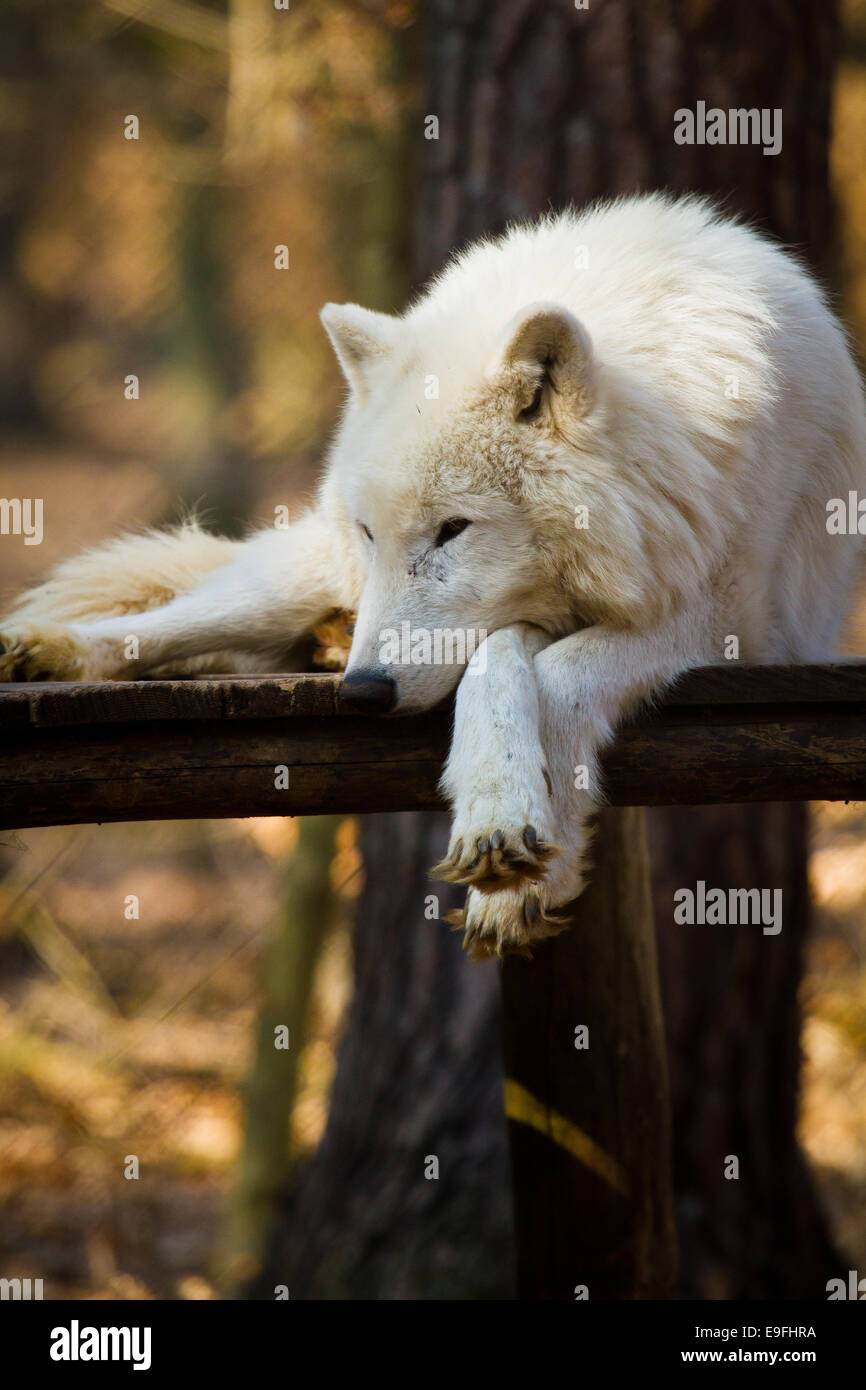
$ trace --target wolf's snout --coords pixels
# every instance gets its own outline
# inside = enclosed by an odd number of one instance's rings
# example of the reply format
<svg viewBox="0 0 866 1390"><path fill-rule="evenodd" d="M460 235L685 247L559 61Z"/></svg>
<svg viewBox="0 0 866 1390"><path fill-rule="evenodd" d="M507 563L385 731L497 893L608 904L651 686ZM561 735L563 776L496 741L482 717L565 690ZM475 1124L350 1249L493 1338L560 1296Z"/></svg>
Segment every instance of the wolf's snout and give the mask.
<svg viewBox="0 0 866 1390"><path fill-rule="evenodd" d="M393 709L397 701L397 687L394 678L378 670L362 669L348 674L342 682L339 696L341 704L359 712L371 714L384 714Z"/></svg>

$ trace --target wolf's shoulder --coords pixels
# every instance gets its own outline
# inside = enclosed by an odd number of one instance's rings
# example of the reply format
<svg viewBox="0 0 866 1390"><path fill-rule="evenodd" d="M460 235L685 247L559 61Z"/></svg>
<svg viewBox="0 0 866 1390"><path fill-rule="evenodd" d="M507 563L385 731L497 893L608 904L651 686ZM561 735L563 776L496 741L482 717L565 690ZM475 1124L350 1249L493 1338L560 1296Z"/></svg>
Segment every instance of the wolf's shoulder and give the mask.
<svg viewBox="0 0 866 1390"><path fill-rule="evenodd" d="M509 224L499 236L482 238L454 254L434 283L440 284L461 272L479 274L487 268L501 272L508 266L518 270L522 261L538 267L540 258L549 258L554 264L564 259L575 268L582 269L577 251L594 252L604 263L685 254L687 260L710 249L717 254L724 250L784 256L783 252L759 228L730 213L721 202L709 196L695 193L673 194L659 191L594 201L583 207L571 207L530 220Z"/></svg>
<svg viewBox="0 0 866 1390"><path fill-rule="evenodd" d="M500 303L503 299L568 298L575 290L592 295L594 289L628 294L658 276L685 284L707 278L744 277L751 286L779 275L807 277L797 258L784 250L758 228L727 212L724 206L704 195L655 192L601 201L508 226L500 236L484 238L457 252L431 284L426 299L457 305L465 296Z"/></svg>
<svg viewBox="0 0 866 1390"><path fill-rule="evenodd" d="M500 236L483 239L456 253L411 312L416 326L429 341L461 334L478 343L491 339L516 313L532 302L549 301L565 305L583 321L590 332L615 353L623 339L636 346L673 328L690 336L699 317L714 333L722 322L753 340L756 331L769 333L798 306L812 317L822 295L800 262L752 225L732 216L713 199L696 194L674 195L658 192L603 201L509 226Z"/></svg>

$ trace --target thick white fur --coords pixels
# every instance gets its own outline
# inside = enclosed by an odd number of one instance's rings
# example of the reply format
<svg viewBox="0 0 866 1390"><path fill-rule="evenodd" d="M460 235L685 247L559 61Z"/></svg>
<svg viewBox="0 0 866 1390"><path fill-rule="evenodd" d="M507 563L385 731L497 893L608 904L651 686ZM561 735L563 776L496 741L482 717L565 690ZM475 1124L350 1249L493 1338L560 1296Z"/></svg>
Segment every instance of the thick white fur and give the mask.
<svg viewBox="0 0 866 1390"><path fill-rule="evenodd" d="M554 913L581 889L588 814L600 802L599 753L626 712L689 667L721 660L733 634L742 661L817 660L833 650L859 561L859 538L827 534L826 502L866 486L866 427L861 387L843 333L816 285L795 259L701 201L652 195L545 219L460 254L402 318L329 305L322 315L351 387L316 507L287 531L261 531L242 543L220 541L190 527L166 536L128 537L69 562L22 600L4 624L0 677L115 678L192 664L229 651L249 669L272 669L294 640L335 608L358 610L349 672L379 668L383 631L393 627L487 630L485 675L436 664L395 666L400 712L430 707L458 684L454 740L443 783L454 807L454 834L442 874L469 885L465 923L473 955L518 948L559 928ZM437 548L439 528L450 518L469 519L470 527ZM139 638L139 662L131 671L122 646L130 632ZM586 507L587 526L575 526L576 509Z"/></svg>

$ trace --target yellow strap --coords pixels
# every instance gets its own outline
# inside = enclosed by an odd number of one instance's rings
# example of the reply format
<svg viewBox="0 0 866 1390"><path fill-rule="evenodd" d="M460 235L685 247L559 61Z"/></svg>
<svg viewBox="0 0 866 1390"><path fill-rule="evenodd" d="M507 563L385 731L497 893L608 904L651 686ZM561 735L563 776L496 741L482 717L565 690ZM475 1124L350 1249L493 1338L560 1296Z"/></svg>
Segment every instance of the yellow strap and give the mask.
<svg viewBox="0 0 866 1390"><path fill-rule="evenodd" d="M629 1184L625 1173L618 1161L604 1150L579 1128L564 1116L549 1108L518 1082L507 1077L504 1086L505 1114L511 1120L531 1127L571 1154L623 1196L629 1196Z"/></svg>

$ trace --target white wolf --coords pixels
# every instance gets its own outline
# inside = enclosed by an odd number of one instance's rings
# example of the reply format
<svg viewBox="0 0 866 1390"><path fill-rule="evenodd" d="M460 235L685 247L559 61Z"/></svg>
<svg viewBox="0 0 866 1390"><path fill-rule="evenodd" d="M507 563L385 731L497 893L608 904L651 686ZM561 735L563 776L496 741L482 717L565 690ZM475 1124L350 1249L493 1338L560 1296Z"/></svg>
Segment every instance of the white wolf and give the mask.
<svg viewBox="0 0 866 1390"><path fill-rule="evenodd" d="M424 710L457 689L453 743L442 783L453 807L453 834L440 874L469 887L463 924L472 956L519 949L562 928L559 909L582 890L588 815L603 797L598 757L624 714L690 667L720 661L732 635L744 662L823 659L836 641L859 560L859 537L829 534L827 505L866 485L866 425L861 386L842 331L818 288L796 259L698 199L651 195L553 216L462 252L402 318L331 304L321 314L351 388L316 505L287 530L260 531L241 543L222 540L189 525L173 533L126 537L64 563L1 623L0 678L113 679L183 667L219 652L259 670L273 670L297 639L337 608L358 611L343 693L347 705L371 712ZM484 675L450 663L384 664L384 633L402 628L486 631ZM140 639L137 666L126 660L130 630Z"/></svg>

